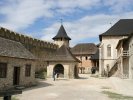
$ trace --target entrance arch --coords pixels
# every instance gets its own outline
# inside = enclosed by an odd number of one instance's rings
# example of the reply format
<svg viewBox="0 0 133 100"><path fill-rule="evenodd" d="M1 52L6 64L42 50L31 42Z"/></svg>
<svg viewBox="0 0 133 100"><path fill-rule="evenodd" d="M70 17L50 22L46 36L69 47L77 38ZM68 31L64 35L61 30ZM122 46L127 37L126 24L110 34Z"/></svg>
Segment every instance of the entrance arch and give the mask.
<svg viewBox="0 0 133 100"><path fill-rule="evenodd" d="M55 65L55 66L53 70L53 73L54 71L57 75L57 79L59 77L64 77L64 68L62 64L59 64Z"/></svg>

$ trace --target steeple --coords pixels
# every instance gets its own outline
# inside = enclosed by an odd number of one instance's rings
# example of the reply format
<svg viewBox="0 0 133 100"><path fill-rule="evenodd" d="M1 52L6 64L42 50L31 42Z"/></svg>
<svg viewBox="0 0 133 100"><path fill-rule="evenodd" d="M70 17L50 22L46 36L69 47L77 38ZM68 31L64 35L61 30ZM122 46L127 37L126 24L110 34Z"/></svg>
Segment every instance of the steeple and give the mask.
<svg viewBox="0 0 133 100"><path fill-rule="evenodd" d="M64 39L71 40L71 39L67 34L65 30L63 25L62 24L56 36L52 38L54 39L52 40L58 39L62 39L60 38Z"/></svg>
<svg viewBox="0 0 133 100"><path fill-rule="evenodd" d="M56 36L52 38L55 42L55 43L59 45L60 48L62 45L65 45L69 47L69 40L71 40L71 39L67 34L65 30L63 25L61 25L59 30Z"/></svg>

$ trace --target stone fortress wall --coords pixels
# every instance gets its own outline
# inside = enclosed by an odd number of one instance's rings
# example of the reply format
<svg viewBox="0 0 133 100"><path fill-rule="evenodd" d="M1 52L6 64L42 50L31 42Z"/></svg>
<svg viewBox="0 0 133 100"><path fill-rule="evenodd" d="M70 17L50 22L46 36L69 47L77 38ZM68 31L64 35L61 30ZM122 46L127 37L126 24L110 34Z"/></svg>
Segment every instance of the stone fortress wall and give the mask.
<svg viewBox="0 0 133 100"><path fill-rule="evenodd" d="M58 47L59 46L53 43L37 39L27 36L17 33L5 28L1 27L0 28L0 37L1 37L15 41L22 43L30 52L38 58L37 61L38 59L36 66L36 71L38 71L42 69L42 68L46 68L47 64L46 60L45 62L46 57L47 57L55 51Z"/></svg>

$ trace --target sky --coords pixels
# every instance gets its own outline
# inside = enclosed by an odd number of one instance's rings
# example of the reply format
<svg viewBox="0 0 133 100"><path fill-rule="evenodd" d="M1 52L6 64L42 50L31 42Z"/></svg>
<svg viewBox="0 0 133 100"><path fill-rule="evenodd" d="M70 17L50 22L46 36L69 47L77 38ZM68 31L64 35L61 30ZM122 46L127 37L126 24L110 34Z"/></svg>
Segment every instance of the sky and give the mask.
<svg viewBox="0 0 133 100"><path fill-rule="evenodd" d="M0 0L0 26L3 27L7 28L13 31L18 32L25 35L31 36L38 39L50 41L54 41L52 39L57 33L60 27L61 23L61 18L63 21L63 25L68 35L72 39L70 43L72 47L73 46L79 43L92 43L92 42L96 44L99 43L99 34L101 34L105 32L119 20L122 19L132 19L133 17L133 0Z"/></svg>

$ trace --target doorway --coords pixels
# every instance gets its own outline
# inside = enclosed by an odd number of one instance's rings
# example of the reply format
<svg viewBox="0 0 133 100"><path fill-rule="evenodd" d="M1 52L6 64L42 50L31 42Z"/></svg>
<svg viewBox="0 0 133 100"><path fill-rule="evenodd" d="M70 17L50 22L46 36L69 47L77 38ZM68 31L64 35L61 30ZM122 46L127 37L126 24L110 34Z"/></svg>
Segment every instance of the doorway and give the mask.
<svg viewBox="0 0 133 100"><path fill-rule="evenodd" d="M19 85L20 77L20 67L14 67L13 80L13 85Z"/></svg>
<svg viewBox="0 0 133 100"><path fill-rule="evenodd" d="M58 64L54 67L53 72L55 72L57 74L57 78L60 77L64 77L64 68L62 64Z"/></svg>
<svg viewBox="0 0 133 100"><path fill-rule="evenodd" d="M74 71L74 77L77 78L78 78L78 69L76 65L75 64Z"/></svg>

